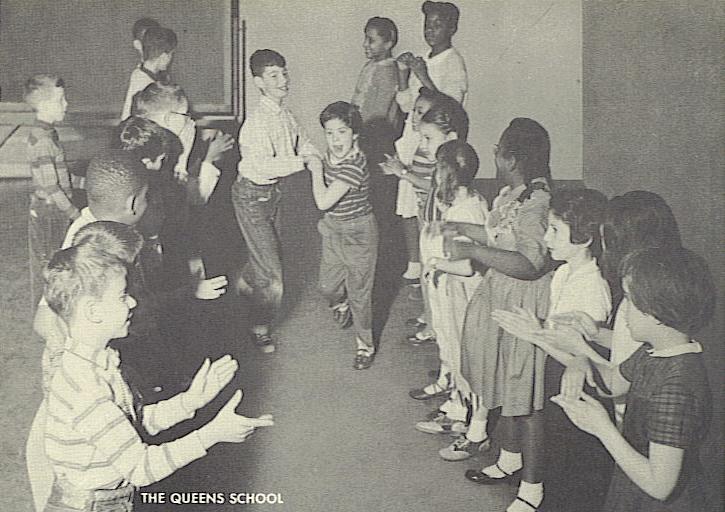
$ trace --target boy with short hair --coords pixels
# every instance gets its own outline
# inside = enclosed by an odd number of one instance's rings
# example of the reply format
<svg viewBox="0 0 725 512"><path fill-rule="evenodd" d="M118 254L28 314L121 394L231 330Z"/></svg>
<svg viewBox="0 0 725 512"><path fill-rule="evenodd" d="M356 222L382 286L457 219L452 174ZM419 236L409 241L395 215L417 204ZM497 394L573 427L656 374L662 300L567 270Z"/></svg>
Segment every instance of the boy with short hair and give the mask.
<svg viewBox="0 0 725 512"><path fill-rule="evenodd" d="M153 26L146 29L141 40L141 47L143 62L132 71L126 96L120 120L124 120L131 114L131 107L134 95L150 84L156 82L167 83L169 79L167 71L171 63L174 51L177 45L177 37L173 30L166 28ZM137 47L134 40L134 46Z"/></svg>
<svg viewBox="0 0 725 512"><path fill-rule="evenodd" d="M132 30L133 41L132 44L134 48L139 52L141 60L143 61L143 39L144 35L148 29L153 27L157 29L161 25L155 20L151 18L139 18L134 24Z"/></svg>
<svg viewBox="0 0 725 512"><path fill-rule="evenodd" d="M45 449L54 469L55 479L48 506L52 510L132 510L134 489L159 481L185 465L205 455L210 447L219 442L243 442L257 427L273 425L272 417L247 418L233 412L241 399L241 391L237 391L214 419L202 427L179 439L156 446L144 444L136 429L142 427L153 435L191 417L220 393L236 372L238 364L228 355L212 363L205 362L186 391L168 400L145 406L137 403L118 369L118 354L107 346L111 339L125 337L135 302L126 292L126 268L119 259L86 244L59 251L52 259L46 271L48 304L68 325L68 338L60 369L54 376L48 400L48 416L45 428Z"/></svg>
<svg viewBox="0 0 725 512"><path fill-rule="evenodd" d="M35 110L36 119L29 132L27 140L27 156L30 166L33 188L31 195L28 227L29 233L31 297L33 308L42 295L42 270L49 260L55 250L59 248L66 230L70 222L78 217L79 211L72 201L73 188L71 176L66 165L64 153L54 126L64 119L67 107L63 80L55 76L42 74L31 78L24 84L24 101Z"/></svg>
<svg viewBox="0 0 725 512"><path fill-rule="evenodd" d="M238 291L252 297L252 334L255 344L265 353L271 353L276 349L270 333L270 327L283 295L282 269L279 251L279 239L276 223L277 212L281 196L279 180L303 169L307 165L322 168L319 154L292 114L282 103L289 93L289 77L284 57L271 49L256 50L249 60L254 83L261 92L259 108L245 120L240 130L239 143L242 158L238 167L238 177L232 188L232 200L238 225L245 240L249 256L237 282Z"/></svg>

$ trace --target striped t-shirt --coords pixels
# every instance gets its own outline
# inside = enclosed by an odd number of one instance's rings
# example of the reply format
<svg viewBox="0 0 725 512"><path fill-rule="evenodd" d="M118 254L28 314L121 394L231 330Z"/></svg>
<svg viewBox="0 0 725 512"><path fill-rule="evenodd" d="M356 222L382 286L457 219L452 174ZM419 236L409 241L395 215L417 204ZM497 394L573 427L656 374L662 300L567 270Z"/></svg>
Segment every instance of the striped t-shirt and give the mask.
<svg viewBox="0 0 725 512"><path fill-rule="evenodd" d="M369 173L366 167L366 157L359 149L355 149L341 161L335 161L328 151L324 156L323 165L325 185L329 186L333 181L339 180L351 187L343 196L326 214L339 220L350 220L372 213L372 206L369 199L370 179Z"/></svg>

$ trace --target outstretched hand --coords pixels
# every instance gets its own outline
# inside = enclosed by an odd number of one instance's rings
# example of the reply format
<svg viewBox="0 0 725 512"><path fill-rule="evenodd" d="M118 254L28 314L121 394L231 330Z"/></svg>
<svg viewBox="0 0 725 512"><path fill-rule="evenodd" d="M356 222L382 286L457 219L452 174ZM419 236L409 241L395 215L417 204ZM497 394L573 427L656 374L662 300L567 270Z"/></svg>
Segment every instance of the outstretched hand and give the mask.
<svg viewBox="0 0 725 512"><path fill-rule="evenodd" d="M234 140L230 135L220 132L210 141L207 151L205 159L208 162L214 163L220 159L224 153L232 148L234 144Z"/></svg>
<svg viewBox="0 0 725 512"><path fill-rule="evenodd" d="M492 312L492 319L498 323L502 329L516 337L537 345L540 339L537 335L543 330L540 321L532 312L520 307L514 307L514 311L508 311L499 309Z"/></svg>
<svg viewBox="0 0 725 512"><path fill-rule="evenodd" d="M240 415L235 412L236 408L242 400L242 391L238 390L220 411L215 418L199 431L200 435L205 442L209 446L218 442L230 442L237 443L245 441L254 431L258 427L272 426L274 423L272 415L262 415L257 418L251 418Z"/></svg>
<svg viewBox="0 0 725 512"><path fill-rule="evenodd" d="M597 336L599 329L596 321L591 316L584 312L580 311L573 311L550 316L549 320L558 326L566 327L570 327L579 332L584 338L592 340Z"/></svg>
<svg viewBox="0 0 725 512"><path fill-rule="evenodd" d="M580 398L566 398L561 395L554 396L550 399L562 408L571 421L580 429L588 433L597 437L601 437L608 428L613 428L613 425L605 408L600 402L586 393L582 393Z"/></svg>
<svg viewBox="0 0 725 512"><path fill-rule="evenodd" d="M187 410L194 411L199 409L207 404L216 397L219 393L231 380L238 368L238 362L227 354L212 363L207 357L204 362L194 377L188 389L182 396L182 404Z"/></svg>

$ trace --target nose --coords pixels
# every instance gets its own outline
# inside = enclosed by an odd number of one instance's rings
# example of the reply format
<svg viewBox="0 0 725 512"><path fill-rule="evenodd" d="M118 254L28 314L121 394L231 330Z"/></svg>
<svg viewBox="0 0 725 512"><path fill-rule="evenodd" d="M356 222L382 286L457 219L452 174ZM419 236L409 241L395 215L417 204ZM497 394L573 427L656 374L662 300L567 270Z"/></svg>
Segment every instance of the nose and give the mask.
<svg viewBox="0 0 725 512"><path fill-rule="evenodd" d="M129 309L133 309L137 306L137 302L133 296L129 295L127 297L127 302Z"/></svg>

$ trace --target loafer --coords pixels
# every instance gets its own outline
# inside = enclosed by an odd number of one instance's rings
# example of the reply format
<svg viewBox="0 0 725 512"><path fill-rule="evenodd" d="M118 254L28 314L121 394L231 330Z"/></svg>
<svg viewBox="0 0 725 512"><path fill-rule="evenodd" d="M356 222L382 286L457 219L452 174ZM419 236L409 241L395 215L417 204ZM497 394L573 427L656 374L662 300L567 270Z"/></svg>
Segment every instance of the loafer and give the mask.
<svg viewBox="0 0 725 512"><path fill-rule="evenodd" d="M353 366L354 370L362 370L370 368L373 362L376 353L371 353L365 350L358 350L354 359Z"/></svg>
<svg viewBox="0 0 725 512"><path fill-rule="evenodd" d="M513 473L508 473L503 470L496 464L494 465L506 476L499 478L493 478L483 472L484 471L470 469L465 472L465 478L475 483L485 485L496 485L504 483L510 484L515 483L520 479L518 472Z"/></svg>
<svg viewBox="0 0 725 512"><path fill-rule="evenodd" d="M436 383L433 385L437 391L430 393L426 392L426 387L413 389L409 391L409 396L416 400L427 400L435 398L445 397L449 395L450 391L440 386L440 385Z"/></svg>
<svg viewBox="0 0 725 512"><path fill-rule="evenodd" d="M263 353L271 353L275 352L276 348L272 337L268 333L260 334L253 332L252 331L251 336L252 340L256 347Z"/></svg>
<svg viewBox="0 0 725 512"><path fill-rule="evenodd" d="M451 461L458 461L465 460L477 454L485 451L489 449L491 444L489 438L487 438L479 442L470 441L465 435L462 435L447 447L440 450L439 454L444 460Z"/></svg>
<svg viewBox="0 0 725 512"><path fill-rule="evenodd" d="M428 415L426 420L416 423L415 428L420 432L432 434L440 434L463 433L467 431L467 428L464 422L455 420L447 416L445 412L438 410Z"/></svg>
<svg viewBox="0 0 725 512"><path fill-rule="evenodd" d="M423 319L419 317L414 317L416 318L410 318L406 320L406 325L418 329L424 328L427 324L426 323Z"/></svg>
<svg viewBox="0 0 725 512"><path fill-rule="evenodd" d="M425 333L420 331L412 335L406 337L407 342L414 346L419 346L424 345L431 344L436 342L436 337L433 332Z"/></svg>

